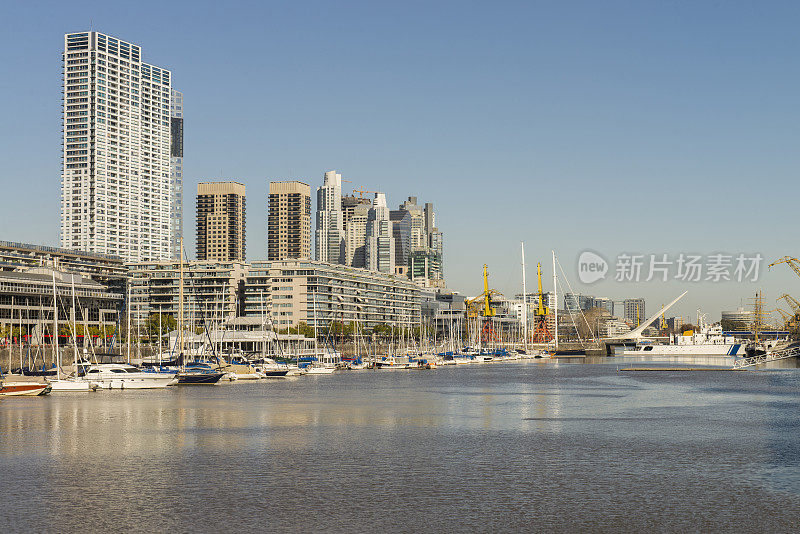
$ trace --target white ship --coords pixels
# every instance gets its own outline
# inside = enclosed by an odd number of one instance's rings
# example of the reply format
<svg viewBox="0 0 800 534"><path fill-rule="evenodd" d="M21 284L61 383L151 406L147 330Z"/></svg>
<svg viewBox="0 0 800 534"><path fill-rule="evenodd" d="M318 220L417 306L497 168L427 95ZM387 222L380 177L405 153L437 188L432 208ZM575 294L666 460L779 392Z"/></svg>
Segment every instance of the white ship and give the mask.
<svg viewBox="0 0 800 534"><path fill-rule="evenodd" d="M78 366L78 375L83 375L85 380L94 384L100 389L146 389L163 388L177 383L176 372L168 372L144 371L132 365L122 362L120 356L115 354L97 354L94 358L97 363L85 362L80 362Z"/></svg>
<svg viewBox="0 0 800 534"><path fill-rule="evenodd" d="M686 355L735 357L745 355L745 344L736 340L733 336L725 335L720 324L716 324L709 327L701 326L700 332L693 332L687 335L671 335L669 344L662 344L644 343L637 345L636 350L624 350L622 355L631 356L656 355L665 356L677 356Z"/></svg>

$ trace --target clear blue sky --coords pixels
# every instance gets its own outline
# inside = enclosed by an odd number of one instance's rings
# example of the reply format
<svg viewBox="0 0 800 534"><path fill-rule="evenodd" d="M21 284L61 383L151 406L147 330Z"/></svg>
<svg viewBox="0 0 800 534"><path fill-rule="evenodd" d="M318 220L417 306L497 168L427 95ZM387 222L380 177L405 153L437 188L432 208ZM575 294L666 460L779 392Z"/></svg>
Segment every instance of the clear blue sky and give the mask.
<svg viewBox="0 0 800 534"><path fill-rule="evenodd" d="M392 206L411 194L436 204L439 225L445 235L446 274L451 287L466 293L479 292L482 263L489 263L493 286L509 294L519 289L519 242L525 240L531 284L537 259L546 260L555 247L576 289L616 297L645 296L651 310L680 292L681 285L604 283L586 289L576 282L574 265L578 252L589 247L613 258L618 252L761 252L767 259L797 253L798 193L798 124L800 3L794 2L289 2L70 2L5 2L0 9L0 99L3 103L0 239L58 244L60 149L60 55L64 33L92 28L142 45L144 60L173 70L174 86L185 93L186 239L194 241L193 194L198 181L222 177L245 182L248 194L248 258L266 256L266 192L269 179L298 178L320 186L323 171L336 168L355 186L385 191ZM760 286L772 300L786 289L800 297L800 282L783 266L755 284L694 284L678 311L687 313L700 306L718 317L718 309L734 308Z"/></svg>

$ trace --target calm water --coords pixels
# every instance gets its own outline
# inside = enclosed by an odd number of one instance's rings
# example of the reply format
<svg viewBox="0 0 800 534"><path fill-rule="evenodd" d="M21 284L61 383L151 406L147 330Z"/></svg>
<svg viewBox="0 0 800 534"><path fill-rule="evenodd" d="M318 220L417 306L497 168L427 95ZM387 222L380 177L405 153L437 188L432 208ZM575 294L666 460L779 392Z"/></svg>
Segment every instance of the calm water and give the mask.
<svg viewBox="0 0 800 534"><path fill-rule="evenodd" d="M469 531L542 530L797 531L800 527L800 369L757 372L618 372L617 361L608 364L518 363L448 367L427 371L365 371L273 381L151 391L110 391L0 400L0 532L59 532L85 530L200 532L205 531Z"/></svg>

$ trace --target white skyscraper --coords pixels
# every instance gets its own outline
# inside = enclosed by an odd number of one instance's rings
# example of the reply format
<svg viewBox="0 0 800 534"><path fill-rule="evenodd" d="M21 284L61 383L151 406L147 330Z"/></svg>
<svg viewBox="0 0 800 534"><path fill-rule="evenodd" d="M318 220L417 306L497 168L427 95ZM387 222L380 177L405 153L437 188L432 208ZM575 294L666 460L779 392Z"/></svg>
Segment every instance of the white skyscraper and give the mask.
<svg viewBox="0 0 800 534"><path fill-rule="evenodd" d="M368 269L381 272L393 274L395 266L395 244L390 217L390 212L386 202L385 193L376 193L369 214L367 225L367 232L366 261Z"/></svg>
<svg viewBox="0 0 800 534"><path fill-rule="evenodd" d="M359 203L353 207L349 219L346 223L346 243L345 264L353 267L366 268L367 228L371 206L368 204Z"/></svg>
<svg viewBox="0 0 800 534"><path fill-rule="evenodd" d="M180 239L183 235L183 93L173 90L171 92L171 109L170 118L171 138L170 161L170 188L171 193L170 226L172 256L178 260L180 256Z"/></svg>
<svg viewBox="0 0 800 534"><path fill-rule="evenodd" d="M142 62L140 47L98 32L65 34L63 61L63 165L61 191L61 245L66 248L117 255L128 261L162 260L172 257L171 226L171 72Z"/></svg>
<svg viewBox="0 0 800 534"><path fill-rule="evenodd" d="M317 201L315 247L316 260L332 263L344 263L345 241L343 215L341 203L341 191L342 177L334 171L329 171L325 173L323 186L317 188Z"/></svg>

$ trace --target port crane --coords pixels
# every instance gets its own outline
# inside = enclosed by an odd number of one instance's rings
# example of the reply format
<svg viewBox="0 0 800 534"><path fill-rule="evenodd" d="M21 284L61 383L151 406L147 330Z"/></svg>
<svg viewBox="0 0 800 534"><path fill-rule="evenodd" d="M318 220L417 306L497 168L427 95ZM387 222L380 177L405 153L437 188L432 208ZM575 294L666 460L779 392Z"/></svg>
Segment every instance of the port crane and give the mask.
<svg viewBox="0 0 800 534"><path fill-rule="evenodd" d="M787 294L783 294L783 295L777 298L776 301L782 300L781 299L785 300L795 314L800 313L800 302L799 302L791 296Z"/></svg>
<svg viewBox="0 0 800 534"><path fill-rule="evenodd" d="M482 318L481 333L481 341L485 343L500 340L495 330L493 317L496 317L496 309L491 305L492 300L503 296L500 292L489 288L488 279L488 266L484 263L483 270L483 277L484 289L483 293L467 301L467 314L468 318Z"/></svg>
<svg viewBox="0 0 800 534"><path fill-rule="evenodd" d="M768 268L774 267L773 266L785 263L793 270L796 275L800 277L800 260L794 257L788 256L784 256L784 257L769 264Z"/></svg>
<svg viewBox="0 0 800 534"><path fill-rule="evenodd" d="M797 324L796 318L796 314L790 313L780 308L775 309L781 316L783 320L784 324L784 329L791 330L795 328Z"/></svg>
<svg viewBox="0 0 800 534"><path fill-rule="evenodd" d="M776 300L783 299L788 303L794 313L793 319L787 322L788 329L796 336L800 326L800 302L799 302L788 294L784 294ZM769 268L781 264L787 264L798 277L800 277L800 261L798 258L790 256L785 256L767 265Z"/></svg>
<svg viewBox="0 0 800 534"><path fill-rule="evenodd" d="M535 311L533 338L533 342L538 343L548 343L554 338L548 327L547 320L551 310L546 306L542 283L542 277L541 262L537 263L538 297L538 305Z"/></svg>
<svg viewBox="0 0 800 534"><path fill-rule="evenodd" d="M777 301L784 300L789 306L792 312L791 315L779 308L777 310L781 315L784 320L786 330L796 331L800 325L800 302L793 297L787 294L783 294L775 300Z"/></svg>

